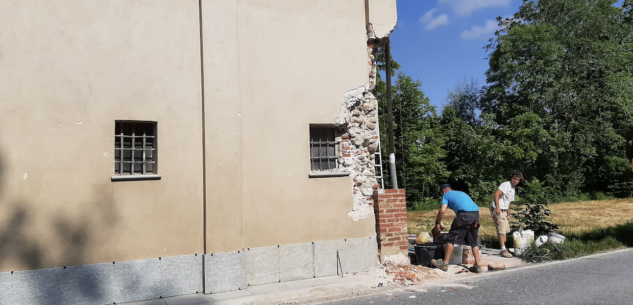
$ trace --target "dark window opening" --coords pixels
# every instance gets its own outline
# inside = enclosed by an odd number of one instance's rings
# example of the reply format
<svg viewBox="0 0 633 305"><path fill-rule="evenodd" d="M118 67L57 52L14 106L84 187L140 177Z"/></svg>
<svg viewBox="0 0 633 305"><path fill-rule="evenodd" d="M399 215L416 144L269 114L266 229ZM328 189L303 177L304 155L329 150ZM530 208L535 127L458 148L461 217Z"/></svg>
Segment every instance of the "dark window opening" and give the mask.
<svg viewBox="0 0 633 305"><path fill-rule="evenodd" d="M157 137L157 122L143 122L115 121L115 154L114 175L144 175L157 173Z"/></svg>
<svg viewBox="0 0 633 305"><path fill-rule="evenodd" d="M336 147L338 143L335 140L335 128L328 126L310 126L310 148L311 170L314 171L327 171L337 169L337 162Z"/></svg>

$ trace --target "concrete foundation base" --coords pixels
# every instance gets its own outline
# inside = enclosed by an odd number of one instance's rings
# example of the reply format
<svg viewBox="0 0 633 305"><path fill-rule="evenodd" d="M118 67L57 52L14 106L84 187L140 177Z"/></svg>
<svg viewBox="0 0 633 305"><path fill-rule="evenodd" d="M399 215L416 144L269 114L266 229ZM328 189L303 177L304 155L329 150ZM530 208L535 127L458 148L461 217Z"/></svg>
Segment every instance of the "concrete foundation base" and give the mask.
<svg viewBox="0 0 633 305"><path fill-rule="evenodd" d="M243 289L251 285L289 281L334 275L341 272L336 266L340 264L343 273L363 271L376 267L377 259L377 245L375 237L352 239L246 249L242 251L202 255L198 254L119 262L0 273L0 305L29 304L111 304L199 293L216 293ZM203 289L203 271L205 284Z"/></svg>

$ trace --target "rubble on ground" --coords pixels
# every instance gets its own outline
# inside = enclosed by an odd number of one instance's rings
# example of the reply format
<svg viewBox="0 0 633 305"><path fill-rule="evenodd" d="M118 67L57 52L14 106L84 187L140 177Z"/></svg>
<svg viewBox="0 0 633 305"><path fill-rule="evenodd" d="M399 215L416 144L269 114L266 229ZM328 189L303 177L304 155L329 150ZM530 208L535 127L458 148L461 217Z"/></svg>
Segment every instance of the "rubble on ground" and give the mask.
<svg viewBox="0 0 633 305"><path fill-rule="evenodd" d="M363 273L375 278L373 279L383 280L382 286L412 286L421 284L425 280L439 277L433 269L422 266L408 265L396 264L388 260L385 264L381 264L376 268L375 268ZM381 287L379 283L377 287Z"/></svg>

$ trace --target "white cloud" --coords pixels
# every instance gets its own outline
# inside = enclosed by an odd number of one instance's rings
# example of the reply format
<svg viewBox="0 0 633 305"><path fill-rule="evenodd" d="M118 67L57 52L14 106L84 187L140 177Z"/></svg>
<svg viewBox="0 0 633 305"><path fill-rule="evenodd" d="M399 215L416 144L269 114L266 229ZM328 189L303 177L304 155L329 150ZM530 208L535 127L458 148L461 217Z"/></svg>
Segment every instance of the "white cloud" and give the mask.
<svg viewBox="0 0 633 305"><path fill-rule="evenodd" d="M432 16L436 10L437 9L431 9L431 10L423 15L420 19L421 24L426 24L427 25L423 29L430 30L440 26L449 24L449 20L447 15L446 14L442 14L436 17Z"/></svg>
<svg viewBox="0 0 633 305"><path fill-rule="evenodd" d="M491 7L509 7L511 0L439 0L438 3L446 3L450 4L458 15L462 16L466 16L471 15L473 11L480 9Z"/></svg>
<svg viewBox="0 0 633 305"><path fill-rule="evenodd" d="M476 26L472 26L470 30L464 30L461 35L461 38L470 40L481 39L487 39L492 37L497 29L499 29L497 22L494 20L486 20L484 27Z"/></svg>

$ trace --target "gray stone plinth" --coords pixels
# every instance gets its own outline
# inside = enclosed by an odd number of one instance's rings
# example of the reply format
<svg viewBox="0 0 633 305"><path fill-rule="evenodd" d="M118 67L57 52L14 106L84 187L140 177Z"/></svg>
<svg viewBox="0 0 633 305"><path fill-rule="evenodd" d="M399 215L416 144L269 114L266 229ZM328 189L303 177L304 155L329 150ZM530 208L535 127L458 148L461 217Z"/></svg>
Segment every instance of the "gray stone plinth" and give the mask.
<svg viewBox="0 0 633 305"><path fill-rule="evenodd" d="M9 272L0 273L0 305L11 305L15 304L13 297L12 274Z"/></svg>
<svg viewBox="0 0 633 305"><path fill-rule="evenodd" d="M233 252L210 254L205 255L205 279L206 289L205 293L216 293L241 289L247 287L246 254L242 251L238 252Z"/></svg>
<svg viewBox="0 0 633 305"><path fill-rule="evenodd" d="M343 247L339 251L342 265L344 273L353 272L363 272L375 267L377 263L377 244L376 240L373 236L372 238L364 238L348 239L343 243Z"/></svg>
<svg viewBox="0 0 633 305"><path fill-rule="evenodd" d="M114 290L113 293L114 300L118 303L157 298L161 297L164 288L161 279L161 260L156 259L148 259L113 263L113 270L111 279Z"/></svg>
<svg viewBox="0 0 633 305"><path fill-rule="evenodd" d="M280 280L280 251L278 246L273 246L271 247L251 248L245 251L246 253L246 261L248 276L247 275L249 285L256 285L279 282Z"/></svg>
<svg viewBox="0 0 633 305"><path fill-rule="evenodd" d="M345 240L333 240L335 241L314 242L314 264L315 276L318 277L337 275L337 250L342 249L344 246Z"/></svg>
<svg viewBox="0 0 633 305"><path fill-rule="evenodd" d="M303 279L314 278L315 274L314 271L313 248L313 243L308 243L306 244L284 245L279 247L280 263L280 281L283 282Z"/></svg>
<svg viewBox="0 0 633 305"><path fill-rule="evenodd" d="M191 255L187 255L172 257L164 257L161 261L161 295L164 297L198 293L203 291L202 282L202 254L193 254Z"/></svg>

